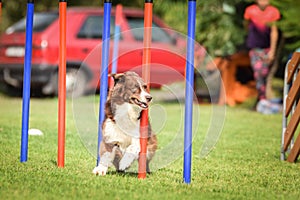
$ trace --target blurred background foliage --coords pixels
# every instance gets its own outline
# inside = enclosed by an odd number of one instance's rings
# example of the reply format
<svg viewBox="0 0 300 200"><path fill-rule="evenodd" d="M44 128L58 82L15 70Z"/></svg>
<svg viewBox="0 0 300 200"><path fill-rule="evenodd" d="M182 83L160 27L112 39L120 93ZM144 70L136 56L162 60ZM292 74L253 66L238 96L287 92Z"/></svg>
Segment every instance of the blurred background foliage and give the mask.
<svg viewBox="0 0 300 200"><path fill-rule="evenodd" d="M197 15L196 40L204 46L205 46L211 56L225 56L230 55L239 50L244 48L244 41L246 34L245 30L242 24L243 20L243 14L245 7L254 2L249 0L197 0ZM278 7L282 15L282 19L278 24L285 38L285 50L288 54L300 46L300 25L299 21L300 1L290 0L271 0L272 4ZM186 34L187 18L187 0L154 0L154 12L163 19L169 26L183 34ZM1 31L4 31L10 25L26 15L26 0L2 0L2 16ZM58 8L58 1L50 0L42 0L44 1L35 0L35 11L43 11ZM103 4L103 0L91 0L87 1L77 0L68 0L68 6L96 6L100 8ZM144 1L140 0L133 0L129 1L119 0L113 0L113 5L120 3L126 6L143 8Z"/></svg>

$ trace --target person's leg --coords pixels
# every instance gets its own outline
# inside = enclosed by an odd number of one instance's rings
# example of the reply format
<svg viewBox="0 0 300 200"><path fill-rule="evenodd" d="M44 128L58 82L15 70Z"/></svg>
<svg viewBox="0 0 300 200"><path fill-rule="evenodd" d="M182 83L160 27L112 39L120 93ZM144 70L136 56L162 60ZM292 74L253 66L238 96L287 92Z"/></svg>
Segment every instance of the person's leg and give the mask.
<svg viewBox="0 0 300 200"><path fill-rule="evenodd" d="M250 50L249 54L251 61L251 65L254 73L254 77L256 82L256 86L258 93L258 98L259 100L264 99L266 99L266 81L269 70L269 64L266 58L268 50L258 49L254 49Z"/></svg>

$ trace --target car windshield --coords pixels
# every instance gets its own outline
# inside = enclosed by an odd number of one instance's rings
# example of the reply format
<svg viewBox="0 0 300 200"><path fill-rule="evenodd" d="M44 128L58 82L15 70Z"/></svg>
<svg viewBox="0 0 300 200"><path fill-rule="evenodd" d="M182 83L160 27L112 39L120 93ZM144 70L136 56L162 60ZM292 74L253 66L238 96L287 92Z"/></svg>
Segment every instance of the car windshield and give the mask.
<svg viewBox="0 0 300 200"><path fill-rule="evenodd" d="M144 24L144 18L134 17L127 17L129 25L133 34L135 39L139 41L143 41L144 29L143 30ZM154 22L152 24L153 29L152 32L152 42L157 42L170 43L172 42L172 38L162 29Z"/></svg>
<svg viewBox="0 0 300 200"><path fill-rule="evenodd" d="M95 39L102 38L103 26L103 16L97 15L93 16L88 16L77 35L78 38L91 38ZM114 34L114 30L115 18L113 17L111 17L110 22L110 34L112 35Z"/></svg>
<svg viewBox="0 0 300 200"><path fill-rule="evenodd" d="M58 13L52 12L50 13L38 13L34 14L33 23L33 32L40 32L46 29L52 22L58 18ZM6 32L8 34L15 32L25 32L26 28L26 18L24 18L22 19L7 29Z"/></svg>

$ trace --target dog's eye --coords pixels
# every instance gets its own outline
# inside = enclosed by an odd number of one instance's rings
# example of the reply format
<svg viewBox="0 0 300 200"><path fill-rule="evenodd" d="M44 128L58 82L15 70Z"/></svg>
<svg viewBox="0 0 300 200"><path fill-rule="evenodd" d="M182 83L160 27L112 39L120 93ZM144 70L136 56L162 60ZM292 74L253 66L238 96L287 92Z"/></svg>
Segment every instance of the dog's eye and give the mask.
<svg viewBox="0 0 300 200"><path fill-rule="evenodd" d="M142 86L144 90L147 90L147 85L144 85Z"/></svg>
<svg viewBox="0 0 300 200"><path fill-rule="evenodd" d="M131 90L133 94L134 93L138 93L139 91L139 89L135 88Z"/></svg>

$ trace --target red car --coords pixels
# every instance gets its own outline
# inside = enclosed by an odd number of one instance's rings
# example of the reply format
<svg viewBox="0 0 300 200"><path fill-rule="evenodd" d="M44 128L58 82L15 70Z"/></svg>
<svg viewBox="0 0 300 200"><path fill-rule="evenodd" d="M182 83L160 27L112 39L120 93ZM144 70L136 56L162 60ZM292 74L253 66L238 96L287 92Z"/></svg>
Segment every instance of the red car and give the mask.
<svg viewBox="0 0 300 200"><path fill-rule="evenodd" d="M66 77L67 91L67 95L71 95L80 96L89 91L99 88L99 81L101 65L101 51L102 45L101 40L103 17L103 10L98 8L90 8L75 7L67 9L67 73ZM42 12L34 14L31 83L31 88L41 90L43 94L57 94L57 84L59 49L59 28L58 11ZM153 23L151 51L151 86L156 87L184 79L185 69L186 39L168 28L158 17L153 16ZM141 74L142 65L143 35L144 14L143 10L130 8L123 8L121 30L119 45L118 62L118 72L122 72L132 70ZM22 88L23 79L25 34L25 19L22 20L8 28L5 33L0 36L0 82L18 88ZM110 70L111 66L113 47L113 40L115 17L115 10L112 8L110 51ZM196 55L200 56L203 49L199 47L196 50Z"/></svg>

